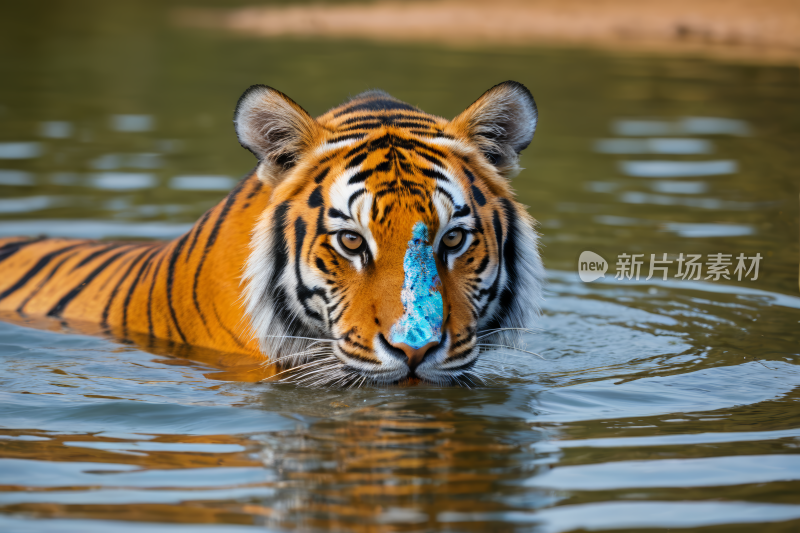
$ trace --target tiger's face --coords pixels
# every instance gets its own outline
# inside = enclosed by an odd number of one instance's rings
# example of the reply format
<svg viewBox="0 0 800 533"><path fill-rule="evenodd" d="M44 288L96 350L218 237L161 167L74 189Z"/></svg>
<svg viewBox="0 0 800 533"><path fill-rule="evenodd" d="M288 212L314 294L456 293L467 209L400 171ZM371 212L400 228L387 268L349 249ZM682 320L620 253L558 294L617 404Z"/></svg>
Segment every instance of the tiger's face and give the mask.
<svg viewBox="0 0 800 533"><path fill-rule="evenodd" d="M543 274L533 222L523 207L514 200L508 181L518 170L517 157L533 136L537 115L533 99L523 85L510 81L493 88L452 121L433 116L378 91L367 92L315 119L278 91L262 86L251 87L240 100L235 119L240 142L259 157L258 176L272 187L272 199L253 232L251 251L245 272L247 313L264 354L288 368L295 368L299 381L311 384L393 383L416 377L426 382L468 384L485 338L507 339L530 324L538 312Z"/></svg>

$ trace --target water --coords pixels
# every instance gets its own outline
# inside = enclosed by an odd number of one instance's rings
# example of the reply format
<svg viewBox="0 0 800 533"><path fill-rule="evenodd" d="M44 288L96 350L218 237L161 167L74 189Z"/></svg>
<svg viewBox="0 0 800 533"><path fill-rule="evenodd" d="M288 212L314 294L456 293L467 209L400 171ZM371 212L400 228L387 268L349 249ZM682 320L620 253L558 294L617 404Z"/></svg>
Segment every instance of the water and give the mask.
<svg viewBox="0 0 800 533"><path fill-rule="evenodd" d="M43 233L87 237L168 238L180 234L255 163L236 141L230 119L238 95L253 82L273 85L316 114L367 88L379 87L432 113L453 117L494 83L513 78L529 86L540 105L541 124L514 185L541 225L549 284L542 332L525 340L544 360L522 353L488 352L482 364L492 382L476 390L424 386L311 391L290 385L257 383L257 369L209 352L149 353L111 339L0 322L0 530L12 531L194 531L303 530L378 531L575 531L579 530L792 531L800 528L800 369L797 365L800 298L797 293L800 72L796 67L716 63L702 59L621 55L579 50L454 48L345 41L263 40L176 26L169 7L152 1L129 5L87 2L7 5L0 22L0 235ZM664 282L659 271L648 281L650 253L675 261L680 254L732 254L729 280L680 280L674 261ZM577 258L588 249L610 262L606 277L586 285L577 278ZM619 254L644 254L641 280L613 279ZM753 256L762 255L758 278L733 276L737 255Z"/></svg>

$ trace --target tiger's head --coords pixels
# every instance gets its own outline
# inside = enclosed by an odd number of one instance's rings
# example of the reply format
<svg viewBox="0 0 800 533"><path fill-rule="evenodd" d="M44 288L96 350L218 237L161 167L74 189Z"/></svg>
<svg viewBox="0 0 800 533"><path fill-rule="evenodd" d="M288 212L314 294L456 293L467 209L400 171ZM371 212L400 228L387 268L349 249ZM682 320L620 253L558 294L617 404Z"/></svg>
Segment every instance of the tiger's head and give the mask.
<svg viewBox="0 0 800 533"><path fill-rule="evenodd" d="M396 383L414 377L427 382L468 384L486 335L507 339L530 325L539 311L544 273L532 219L514 197L508 180L519 171L518 155L533 139L538 114L533 97L523 85L510 81L494 86L452 121L428 114L381 91L368 91L314 119L292 100L270 87L255 85L239 99L234 120L239 142L258 157L257 176L271 188L272 199L252 232L251 249L244 273L246 311L264 354L285 367L296 368L304 384Z"/></svg>

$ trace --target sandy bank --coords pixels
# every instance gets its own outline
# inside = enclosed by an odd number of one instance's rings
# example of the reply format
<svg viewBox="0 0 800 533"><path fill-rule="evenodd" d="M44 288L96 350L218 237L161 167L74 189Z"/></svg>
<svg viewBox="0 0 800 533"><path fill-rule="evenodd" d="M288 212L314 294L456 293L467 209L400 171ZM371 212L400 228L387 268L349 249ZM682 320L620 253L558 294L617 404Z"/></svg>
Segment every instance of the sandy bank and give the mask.
<svg viewBox="0 0 800 533"><path fill-rule="evenodd" d="M361 38L380 41L436 42L464 45L537 45L586 46L671 53L693 53L750 60L800 64L800 0L494 0L490 2L436 0L424 2L387 2L335 5L298 5L283 7L257 7L228 10L178 10L175 17L179 24L196 27L217 28L266 37L293 36L343 38Z"/></svg>

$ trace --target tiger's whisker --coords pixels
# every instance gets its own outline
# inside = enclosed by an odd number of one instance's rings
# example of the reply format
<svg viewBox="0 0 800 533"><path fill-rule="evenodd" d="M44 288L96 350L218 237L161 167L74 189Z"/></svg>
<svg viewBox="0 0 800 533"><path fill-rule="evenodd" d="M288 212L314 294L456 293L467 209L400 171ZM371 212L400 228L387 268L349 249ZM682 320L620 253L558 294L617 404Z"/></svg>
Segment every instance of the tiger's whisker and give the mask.
<svg viewBox="0 0 800 533"><path fill-rule="evenodd" d="M297 339L310 340L322 342L336 342L338 339L324 339L308 337L297 336L285 335L262 335L262 337L274 338L289 339Z"/></svg>
<svg viewBox="0 0 800 533"><path fill-rule="evenodd" d="M337 366L335 365L330 365L330 366L309 372L303 374L303 379L298 380L298 384L305 380L306 376L310 376L316 374L320 372L327 371L337 368ZM295 367L295 368L291 370L295 370L300 368L302 367ZM322 362L329 362L331 361L325 360L321 361Z"/></svg>
<svg viewBox="0 0 800 533"><path fill-rule="evenodd" d="M288 372L295 371L305 368L316 366L323 363L329 363L337 359L333 358L324 358L319 360L315 360L305 364L287 369L277 373L271 377L275 378L274 377Z"/></svg>
<svg viewBox="0 0 800 533"><path fill-rule="evenodd" d="M289 359L297 358L302 356L322 354L327 352L330 353L327 347L320 347L313 350L307 350L286 355L276 359L272 359L265 361L262 365L262 367L266 367L271 365L280 363L282 361Z"/></svg>
<svg viewBox="0 0 800 533"><path fill-rule="evenodd" d="M510 349L534 355L544 360L546 359L539 354L534 352L529 351L519 348L512 346L497 344L487 344L481 343L476 345L484 347L488 346L495 347L501 347Z"/></svg>
<svg viewBox="0 0 800 533"><path fill-rule="evenodd" d="M485 330L478 332L478 336L475 338L478 340L494 335L501 333L504 331L520 331L532 334L539 333L530 329L522 328L498 328L494 330ZM544 330L539 329L540 332Z"/></svg>

